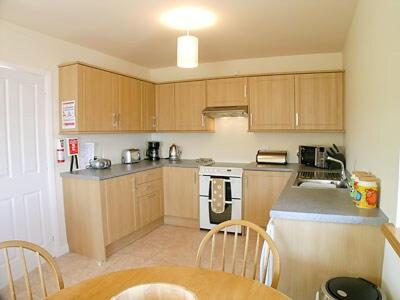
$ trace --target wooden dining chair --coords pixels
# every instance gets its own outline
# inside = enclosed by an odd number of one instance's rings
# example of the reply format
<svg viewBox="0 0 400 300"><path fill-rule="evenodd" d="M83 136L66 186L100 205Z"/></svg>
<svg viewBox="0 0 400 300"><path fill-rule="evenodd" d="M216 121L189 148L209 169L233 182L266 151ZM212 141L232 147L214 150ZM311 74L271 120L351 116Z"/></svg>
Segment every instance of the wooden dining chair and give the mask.
<svg viewBox="0 0 400 300"><path fill-rule="evenodd" d="M195 266L201 267L201 260L205 250L206 246L211 238L211 243L209 267L212 270L215 263L216 234L222 234L219 232L223 229L222 256L221 270L227 273L227 260L230 256L232 261L231 273L235 273L236 260L238 244L238 234L240 226L243 227L245 235L245 240L242 265L240 273L241 276L246 276L246 270L248 258L250 230L256 233L255 251L252 264L251 273L251 278L255 280L257 276L257 268L260 264L258 280L262 283L266 282L269 271L268 267L271 259L272 261L272 278L270 286L274 288L277 287L280 275L280 261L278 251L271 237L260 226L244 220L230 220L219 224L209 231L200 244L197 254ZM233 248L231 254L227 254L227 228L234 226L235 230L233 241ZM264 245L259 243L264 243L265 247L260 252L259 248ZM264 251L263 259L260 263L262 251Z"/></svg>
<svg viewBox="0 0 400 300"><path fill-rule="evenodd" d="M49 266L56 280L59 290L64 289L64 283L62 278L61 273L56 263L51 254L41 247L35 244L29 242L17 240L12 240L8 241L0 242L0 250L3 249L5 267L8 275L8 279L9 291L11 299L16 300L16 295L14 285L13 275L12 274L10 261L8 253L8 249L13 248L19 248L19 255L24 275L25 284L27 292L27 298L32 300L32 291L28 273L27 265L24 250L28 250L35 253L39 276L40 277L41 289L43 294L43 298L47 298L47 291L43 272L41 259L42 257Z"/></svg>

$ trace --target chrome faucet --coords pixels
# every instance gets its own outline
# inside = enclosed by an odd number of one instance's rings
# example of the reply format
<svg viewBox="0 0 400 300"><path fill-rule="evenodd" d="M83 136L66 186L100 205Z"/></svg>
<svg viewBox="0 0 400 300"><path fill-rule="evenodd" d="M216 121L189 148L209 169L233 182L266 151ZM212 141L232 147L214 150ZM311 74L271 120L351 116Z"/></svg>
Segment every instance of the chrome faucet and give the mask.
<svg viewBox="0 0 400 300"><path fill-rule="evenodd" d="M340 164L341 166L341 180L342 182L347 181L347 179L345 167L343 162L342 161L329 156L327 156L327 160L335 162Z"/></svg>

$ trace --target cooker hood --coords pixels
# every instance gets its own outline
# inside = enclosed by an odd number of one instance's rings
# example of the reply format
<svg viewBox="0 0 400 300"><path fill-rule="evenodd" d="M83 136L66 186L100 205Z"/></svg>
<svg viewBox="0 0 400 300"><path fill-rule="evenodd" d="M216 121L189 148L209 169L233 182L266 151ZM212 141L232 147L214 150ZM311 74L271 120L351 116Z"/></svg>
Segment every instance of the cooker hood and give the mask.
<svg viewBox="0 0 400 300"><path fill-rule="evenodd" d="M232 117L244 117L248 116L248 107L246 106L221 106L219 107L207 107L203 110L202 114L206 116L211 118Z"/></svg>

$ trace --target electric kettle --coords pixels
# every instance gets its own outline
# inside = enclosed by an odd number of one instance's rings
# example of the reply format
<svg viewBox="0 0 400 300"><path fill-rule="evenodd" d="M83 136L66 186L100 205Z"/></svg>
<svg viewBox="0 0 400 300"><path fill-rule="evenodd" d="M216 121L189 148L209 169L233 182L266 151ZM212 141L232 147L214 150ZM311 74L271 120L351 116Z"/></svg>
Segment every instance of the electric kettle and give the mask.
<svg viewBox="0 0 400 300"><path fill-rule="evenodd" d="M182 152L177 145L173 144L172 144L169 149L169 159L172 160L179 160L181 156Z"/></svg>

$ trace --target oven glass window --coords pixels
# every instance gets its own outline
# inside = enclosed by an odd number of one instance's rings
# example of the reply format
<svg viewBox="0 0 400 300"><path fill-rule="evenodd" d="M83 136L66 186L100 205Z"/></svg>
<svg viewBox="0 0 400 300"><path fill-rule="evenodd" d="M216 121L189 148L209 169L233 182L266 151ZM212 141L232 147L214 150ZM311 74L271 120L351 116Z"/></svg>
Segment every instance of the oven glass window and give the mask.
<svg viewBox="0 0 400 300"><path fill-rule="evenodd" d="M217 225L225 221L231 220L232 214L232 205L231 203L227 204L226 202L225 207L225 211L222 213L218 214L213 212L211 206L211 202L208 203L209 219L211 224L213 224Z"/></svg>

